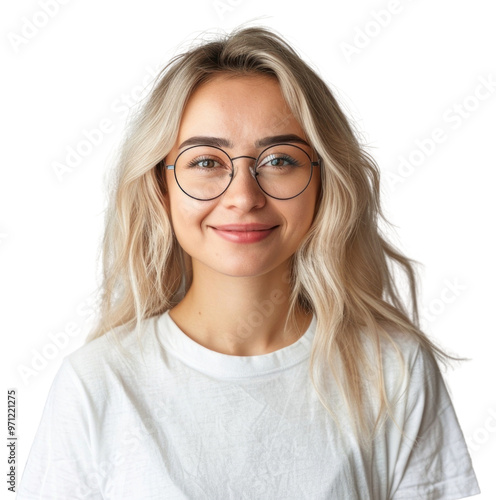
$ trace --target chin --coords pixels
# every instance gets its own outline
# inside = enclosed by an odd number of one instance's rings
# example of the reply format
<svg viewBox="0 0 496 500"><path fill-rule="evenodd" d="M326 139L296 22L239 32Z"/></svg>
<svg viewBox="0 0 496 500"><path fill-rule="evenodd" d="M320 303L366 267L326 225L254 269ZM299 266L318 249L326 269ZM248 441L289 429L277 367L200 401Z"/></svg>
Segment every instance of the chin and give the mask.
<svg viewBox="0 0 496 500"><path fill-rule="evenodd" d="M271 271L275 266L262 266L260 262L253 262L250 264L245 261L243 262L238 262L230 264L225 262L221 266L211 267L217 273L232 277L254 277L262 275L267 273Z"/></svg>
<svg viewBox="0 0 496 500"><path fill-rule="evenodd" d="M258 268L248 268L239 266L238 268L221 269L215 270L221 274L232 277L254 277L262 275L266 273L266 270L262 270Z"/></svg>

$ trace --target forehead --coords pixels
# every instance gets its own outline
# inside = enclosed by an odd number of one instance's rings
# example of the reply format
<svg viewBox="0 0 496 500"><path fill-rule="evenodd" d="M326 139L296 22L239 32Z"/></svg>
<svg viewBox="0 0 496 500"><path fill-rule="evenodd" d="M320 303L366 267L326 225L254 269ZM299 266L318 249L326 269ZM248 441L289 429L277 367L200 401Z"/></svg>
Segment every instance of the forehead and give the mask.
<svg viewBox="0 0 496 500"><path fill-rule="evenodd" d="M272 135L295 134L305 138L304 132L292 113L282 94L277 78L265 75L233 76L220 74L215 76L207 82L199 86L191 95L184 109L179 131L178 145L192 135L207 135L225 138L237 146L252 144L261 137Z"/></svg>

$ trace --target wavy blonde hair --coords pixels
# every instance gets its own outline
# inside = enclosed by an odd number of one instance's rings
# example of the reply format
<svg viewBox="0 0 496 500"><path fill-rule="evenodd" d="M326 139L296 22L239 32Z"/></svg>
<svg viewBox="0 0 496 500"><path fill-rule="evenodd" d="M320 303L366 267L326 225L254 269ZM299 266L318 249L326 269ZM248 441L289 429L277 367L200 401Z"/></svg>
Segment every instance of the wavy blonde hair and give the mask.
<svg viewBox="0 0 496 500"><path fill-rule="evenodd" d="M380 219L387 223L380 206L380 177L377 165L358 140L358 136L326 84L279 35L262 27L247 27L207 40L172 59L157 76L152 93L132 118L120 148L111 199L107 210L102 248L103 274L98 322L88 337L88 341L125 324L140 331L145 319L161 314L179 302L191 285L191 269L174 235L165 203L167 193L162 162L175 143L183 110L192 92L200 85L217 75L265 75L277 78L286 101L321 159L321 190L313 223L292 260L290 309L288 317L294 322L297 307L313 312L318 320L310 360L311 380L323 405L335 417L317 380L332 372L346 404L355 431L364 443L369 442L385 416L390 415L393 403L387 398L381 359L381 339L387 339L402 357L391 331L400 331L417 340L429 355L444 362L452 358L435 345L420 329L418 319L415 261L404 256L382 235L378 225ZM399 294L394 277L396 270L402 270L407 277L410 308L408 312ZM379 408L374 421L369 418L364 379L370 379L377 390L374 405ZM375 356L368 356L361 335L365 332L374 347Z"/></svg>

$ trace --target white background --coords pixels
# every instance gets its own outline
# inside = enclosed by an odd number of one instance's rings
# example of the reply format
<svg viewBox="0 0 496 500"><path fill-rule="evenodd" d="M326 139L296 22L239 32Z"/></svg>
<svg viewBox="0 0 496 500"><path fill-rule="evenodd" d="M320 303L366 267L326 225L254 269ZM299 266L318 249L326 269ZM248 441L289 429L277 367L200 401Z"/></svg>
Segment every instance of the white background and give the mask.
<svg viewBox="0 0 496 500"><path fill-rule="evenodd" d="M397 227L392 240L408 256L422 263L420 300L424 330L451 352L471 359L445 374L482 490L481 499L496 499L496 409L495 328L492 316L495 309L495 192L496 86L481 87L481 80L496 82L494 4L489 0L454 1L398 0L387 16L388 0L319 3L313 0L303 2L238 0L163 2L158 0L86 2L46 0L52 17L43 15L42 0L4 3L1 16L3 76L1 80L2 161L0 187L0 287L3 388L17 388L19 481L54 376L64 356L81 346L92 321L92 299L99 273L97 254L102 231L105 202L104 178L124 127L128 109L157 70L204 30L227 30L246 22L272 27L284 36L330 85L342 105L356 124L383 172L383 200L386 217ZM69 150L79 148L85 154L71 170L57 175L53 165L66 163ZM82 146L88 133L102 125L108 125L98 144ZM444 141L432 145L428 155L418 150L436 132ZM400 158L411 159L410 167L400 166ZM381 12L382 27L373 15Z"/></svg>

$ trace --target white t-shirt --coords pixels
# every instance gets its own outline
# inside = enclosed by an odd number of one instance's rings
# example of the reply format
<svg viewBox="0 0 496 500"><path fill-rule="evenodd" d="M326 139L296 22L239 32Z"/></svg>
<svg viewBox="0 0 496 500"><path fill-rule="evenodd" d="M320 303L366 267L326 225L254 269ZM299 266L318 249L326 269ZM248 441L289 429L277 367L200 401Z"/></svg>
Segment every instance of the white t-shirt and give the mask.
<svg viewBox="0 0 496 500"><path fill-rule="evenodd" d="M253 356L232 356L210 350L194 341L181 331L167 312L148 320L146 332L142 337L143 359L135 331L121 332L122 344L130 354L122 357L108 333L84 345L64 359L51 387L40 425L21 480L17 499L111 499L304 500L460 499L480 493L467 448L441 374L414 341L404 338L401 345L411 376L409 388L396 408L395 418L407 436L419 441L414 447L392 423L375 440L370 454L361 450L350 432L339 433L335 423L320 402L309 377L310 352L316 325L315 316L304 335L293 344L268 354ZM385 352L384 363L388 388L399 378L399 365L395 354Z"/></svg>

